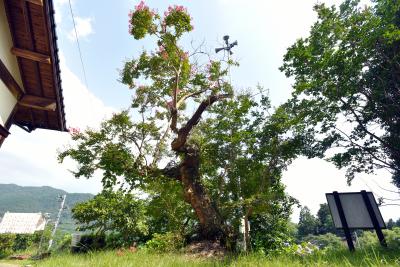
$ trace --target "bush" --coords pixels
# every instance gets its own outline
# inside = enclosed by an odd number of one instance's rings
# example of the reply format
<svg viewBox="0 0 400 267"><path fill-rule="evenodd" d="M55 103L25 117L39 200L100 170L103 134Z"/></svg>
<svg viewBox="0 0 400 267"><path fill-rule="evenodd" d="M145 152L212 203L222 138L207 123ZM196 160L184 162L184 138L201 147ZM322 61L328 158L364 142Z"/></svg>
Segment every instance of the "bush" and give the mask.
<svg viewBox="0 0 400 267"><path fill-rule="evenodd" d="M125 236L124 238L121 233L115 232L110 232L112 233L108 233L106 237L106 247L109 248L113 249L117 248L126 247L127 245L131 245L134 243L132 242L131 244L127 244Z"/></svg>
<svg viewBox="0 0 400 267"><path fill-rule="evenodd" d="M153 238L150 240L146 242L146 248L159 252L173 252L178 250L184 246L184 239L179 233L167 232L168 233L160 234L154 234Z"/></svg>
<svg viewBox="0 0 400 267"><path fill-rule="evenodd" d="M389 249L400 249L400 228L398 227L393 227L392 230L386 229L388 230L383 230L383 233ZM359 239L359 243L362 248L365 248L380 247L380 244L376 234L374 231L364 231L360 237Z"/></svg>
<svg viewBox="0 0 400 267"><path fill-rule="evenodd" d="M383 233L384 235L389 248L394 249L400 249L400 228L398 227L393 227L392 230L384 230Z"/></svg>
<svg viewBox="0 0 400 267"><path fill-rule="evenodd" d="M87 234L86 235L82 235L81 238L76 247L73 248L73 252L80 252L85 253L89 251L93 251L103 249L106 247L105 236L106 235Z"/></svg>
<svg viewBox="0 0 400 267"><path fill-rule="evenodd" d="M72 236L71 234L65 234L59 242L59 244L57 248L57 250L63 251L68 250L69 250L71 246Z"/></svg>
<svg viewBox="0 0 400 267"><path fill-rule="evenodd" d="M341 238L336 235L331 233L326 233L328 234L318 235L309 235L304 238L304 241L308 242L316 246L320 249L340 249L344 248L344 244Z"/></svg>
<svg viewBox="0 0 400 267"><path fill-rule="evenodd" d="M361 248L368 249L370 248L379 246L379 242L377 237L374 231L363 231L363 232L359 237L358 239L359 245Z"/></svg>
<svg viewBox="0 0 400 267"><path fill-rule="evenodd" d="M7 256L13 252L13 247L16 236L15 234L0 234L0 258L3 258Z"/></svg>
<svg viewBox="0 0 400 267"><path fill-rule="evenodd" d="M15 239L13 243L13 251L21 251L25 250L33 245L34 241L34 236L31 234L16 234Z"/></svg>

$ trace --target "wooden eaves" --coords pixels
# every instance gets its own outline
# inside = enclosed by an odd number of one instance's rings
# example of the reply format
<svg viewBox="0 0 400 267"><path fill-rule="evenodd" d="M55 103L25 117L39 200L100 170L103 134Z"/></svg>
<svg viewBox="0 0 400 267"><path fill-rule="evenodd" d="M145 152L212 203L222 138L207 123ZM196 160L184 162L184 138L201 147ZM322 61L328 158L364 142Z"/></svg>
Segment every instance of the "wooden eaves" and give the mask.
<svg viewBox="0 0 400 267"><path fill-rule="evenodd" d="M0 131L7 131L13 123L29 131L39 128L60 131L67 131L65 119L60 73L57 43L57 38L55 28L53 3L52 0L4 0L5 9L12 39L13 46L9 52L17 57L18 65L21 76L23 88L20 87L4 64L0 61L0 77L4 83L17 100L17 104L5 125Z"/></svg>

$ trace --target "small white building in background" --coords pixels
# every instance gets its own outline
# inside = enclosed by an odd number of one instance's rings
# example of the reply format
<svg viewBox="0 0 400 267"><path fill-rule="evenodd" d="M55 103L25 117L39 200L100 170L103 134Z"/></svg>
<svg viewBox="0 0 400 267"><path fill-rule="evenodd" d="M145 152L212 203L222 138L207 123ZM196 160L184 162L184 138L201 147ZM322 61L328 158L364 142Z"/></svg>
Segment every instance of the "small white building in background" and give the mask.
<svg viewBox="0 0 400 267"><path fill-rule="evenodd" d="M37 231L44 230L46 223L46 219L42 213L16 213L6 212L3 217L0 224L0 234L4 233L25 234L32 234Z"/></svg>

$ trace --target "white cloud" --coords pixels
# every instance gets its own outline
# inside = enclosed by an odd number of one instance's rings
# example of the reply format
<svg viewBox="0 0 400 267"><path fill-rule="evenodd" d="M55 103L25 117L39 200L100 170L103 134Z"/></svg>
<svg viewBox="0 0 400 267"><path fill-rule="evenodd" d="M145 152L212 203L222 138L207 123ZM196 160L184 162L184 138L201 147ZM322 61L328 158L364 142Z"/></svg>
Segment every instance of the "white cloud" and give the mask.
<svg viewBox="0 0 400 267"><path fill-rule="evenodd" d="M84 38L94 33L94 31L92 25L94 19L89 17L88 18L84 18L75 16L76 33L75 35L75 30L74 28L70 30L67 36L69 40L74 41L76 40L76 36L77 34L78 38Z"/></svg>
<svg viewBox="0 0 400 267"><path fill-rule="evenodd" d="M55 18L55 22L58 24L60 24L62 20L62 7L67 4L68 4L68 0L55 0L54 3L55 15L54 13Z"/></svg>
<svg viewBox="0 0 400 267"><path fill-rule="evenodd" d="M70 137L68 133L62 132L43 130L36 130L31 133L27 133L14 125L11 129L11 134L6 140L0 150L0 183L15 183L21 185L26 185L39 186L46 185L64 189L70 192L90 192L95 193L102 189L99 177L88 180L82 179L78 180L67 170L74 169L75 163L70 161L63 164L57 163L57 150L70 142ZM92 127L96 128L103 119L110 116L115 110L107 106L87 89L79 79L67 66L64 57L60 55L61 60L60 64L67 125L83 129L87 127Z"/></svg>

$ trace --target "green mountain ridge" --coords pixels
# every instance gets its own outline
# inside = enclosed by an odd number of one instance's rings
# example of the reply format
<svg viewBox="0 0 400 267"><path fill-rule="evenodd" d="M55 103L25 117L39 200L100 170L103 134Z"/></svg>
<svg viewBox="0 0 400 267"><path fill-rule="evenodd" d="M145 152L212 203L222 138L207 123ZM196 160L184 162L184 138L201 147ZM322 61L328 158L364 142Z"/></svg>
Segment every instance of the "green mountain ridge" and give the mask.
<svg viewBox="0 0 400 267"><path fill-rule="evenodd" d="M34 213L39 212L46 213L50 213L51 222L56 218L60 205L59 196L66 194L66 209L63 211L59 228L61 230L71 232L76 228L72 218L71 210L75 204L85 201L93 197L94 195L87 193L69 193L63 190L54 188L47 186L38 187L28 186L20 186L13 184L0 184L0 217L2 217L5 212L19 212Z"/></svg>

